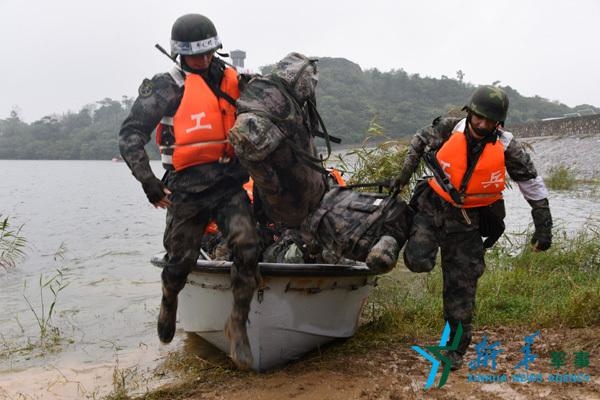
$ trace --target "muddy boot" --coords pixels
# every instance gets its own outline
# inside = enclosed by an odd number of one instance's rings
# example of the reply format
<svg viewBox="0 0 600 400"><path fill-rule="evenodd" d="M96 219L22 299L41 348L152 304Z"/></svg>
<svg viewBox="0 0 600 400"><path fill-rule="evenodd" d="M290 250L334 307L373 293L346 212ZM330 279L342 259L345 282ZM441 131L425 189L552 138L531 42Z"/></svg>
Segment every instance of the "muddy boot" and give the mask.
<svg viewBox="0 0 600 400"><path fill-rule="evenodd" d="M224 332L229 341L229 356L237 367L242 370L247 370L251 368L253 362L253 358L247 334L246 324L247 316L245 317L238 312L234 308L225 326Z"/></svg>
<svg viewBox="0 0 600 400"><path fill-rule="evenodd" d="M455 371L461 368L463 364L463 355L460 354L455 351L449 351L446 353L446 357L450 360L451 364L450 370Z"/></svg>
<svg viewBox="0 0 600 400"><path fill-rule="evenodd" d="M235 263L232 267L232 288L234 303L229 319L226 324L225 328L225 332L230 344L230 348L229 355L238 368L245 370L251 368L253 360L248 338L246 325L254 292L260 280L260 275L256 264L246 269L239 270Z"/></svg>
<svg viewBox="0 0 600 400"><path fill-rule="evenodd" d="M388 272L396 265L400 249L396 240L392 236L382 236L369 253L366 259L366 263L369 268L376 273L380 274Z"/></svg>
<svg viewBox="0 0 600 400"><path fill-rule="evenodd" d="M159 339L163 343L170 343L174 336L176 328L176 319L178 300L178 291L167 289L163 283L162 290L162 294L161 305L157 325L157 331Z"/></svg>

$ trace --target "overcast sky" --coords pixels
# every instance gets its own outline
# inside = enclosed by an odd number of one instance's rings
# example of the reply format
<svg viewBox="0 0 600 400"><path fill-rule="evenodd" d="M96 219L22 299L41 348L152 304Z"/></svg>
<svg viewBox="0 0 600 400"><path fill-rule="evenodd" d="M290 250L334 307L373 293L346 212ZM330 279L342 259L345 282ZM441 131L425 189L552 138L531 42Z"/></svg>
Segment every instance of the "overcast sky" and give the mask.
<svg viewBox="0 0 600 400"><path fill-rule="evenodd" d="M0 0L0 118L6 118L16 105L24 120L30 122L52 113L77 112L85 105L107 97L120 100L122 95L134 96L142 79L171 68L171 62L152 47L158 42L168 49L172 22L184 13L201 13L213 19L226 50L242 49L247 52L246 66L256 70L260 66L272 63L294 50L312 56L343 57L357 63L364 69L375 67L382 71L400 69L423 76L440 77L444 75L454 78L458 69L464 71L466 81L476 84L488 84L498 80L527 96L537 95L573 106L586 103L600 107L600 0L555 1L513 0L494 1L478 0L394 0L347 1L307 0L292 1L272 0L241 1L219 0L180 0L171 2L152 0L53 1Z"/></svg>

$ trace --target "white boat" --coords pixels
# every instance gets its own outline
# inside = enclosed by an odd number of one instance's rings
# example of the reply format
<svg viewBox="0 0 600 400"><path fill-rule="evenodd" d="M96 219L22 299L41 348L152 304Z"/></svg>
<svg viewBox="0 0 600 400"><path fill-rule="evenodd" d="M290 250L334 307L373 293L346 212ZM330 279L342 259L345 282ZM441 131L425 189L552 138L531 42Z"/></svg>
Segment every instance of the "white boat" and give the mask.
<svg viewBox="0 0 600 400"><path fill-rule="evenodd" d="M299 264L259 263L264 285L256 291L252 301L247 330L253 357L252 370L264 371L297 359L303 354L337 338L348 338L356 332L361 312L370 291L376 284L376 277L365 265ZM197 334L224 352L229 350L228 340L224 334L223 329L232 307L233 299L230 283L230 272L231 262L198 260L196 267L190 274L186 285L179 295L179 321L185 331ZM152 259L153 264L161 267L164 263L160 254Z"/></svg>

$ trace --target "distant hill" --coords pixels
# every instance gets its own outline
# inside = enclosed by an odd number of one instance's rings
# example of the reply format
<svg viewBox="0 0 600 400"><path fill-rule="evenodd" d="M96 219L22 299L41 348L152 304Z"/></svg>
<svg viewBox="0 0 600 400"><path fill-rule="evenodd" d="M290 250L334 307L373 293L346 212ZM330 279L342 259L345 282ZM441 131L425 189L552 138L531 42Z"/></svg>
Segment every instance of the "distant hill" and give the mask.
<svg viewBox="0 0 600 400"><path fill-rule="evenodd" d="M346 59L322 57L319 61L320 80L317 90L317 105L330 133L342 138L344 144L358 143L364 138L371 121L375 120L389 136L396 137L411 135L417 129L430 123L434 117L462 107L476 86L446 77L438 78L421 77L417 74L410 75L401 69L383 73L375 69L363 71L360 66ZM44 117L30 124L24 123L14 111L8 119L0 119L0 159L110 159L118 155L117 135L122 121L128 115L133 99L124 95L120 101L107 98L85 106L77 113L56 114ZM540 97L524 97L511 87L503 87L509 95L511 105L507 125L563 115L585 109L600 110L590 105L583 105L572 108ZM146 147L153 158L157 158L158 154L154 143ZM262 71L268 71L268 65Z"/></svg>
<svg viewBox="0 0 600 400"><path fill-rule="evenodd" d="M417 74L410 75L403 70L394 70L390 72L381 72L376 69L363 71L359 65L343 58L330 58L324 57L319 59L318 65L320 73L317 95L318 107L330 133L344 138L346 143L361 141L371 120L375 120L389 136L396 137L411 135L419 128L431 122L436 116L446 114L449 110L461 109L477 86L446 77L438 78L422 77ZM525 97L509 86L500 86L509 95L510 105L506 126L576 112L583 109L600 112L600 109L589 105L582 105L572 108L560 103L551 101L538 96Z"/></svg>

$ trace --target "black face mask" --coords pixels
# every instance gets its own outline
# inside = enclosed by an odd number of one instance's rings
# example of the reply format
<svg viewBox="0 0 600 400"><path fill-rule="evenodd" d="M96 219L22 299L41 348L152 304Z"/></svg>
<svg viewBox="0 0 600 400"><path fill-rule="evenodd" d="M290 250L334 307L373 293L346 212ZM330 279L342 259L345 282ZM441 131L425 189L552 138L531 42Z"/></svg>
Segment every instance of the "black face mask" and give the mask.
<svg viewBox="0 0 600 400"><path fill-rule="evenodd" d="M204 76L208 74L208 70L209 71L212 64L212 61L208 68L203 70L191 68L185 61L185 60L181 55L180 57L180 64L181 68L185 71Z"/></svg>
<svg viewBox="0 0 600 400"><path fill-rule="evenodd" d="M492 136L495 134L496 134L497 129L495 128L488 130L481 128L476 128L472 126L470 127L480 136L489 137L487 136Z"/></svg>
<svg viewBox="0 0 600 400"><path fill-rule="evenodd" d="M471 123L471 118L470 115L467 119L468 124L471 128L477 135L482 136L488 138L497 135L497 128L495 127L491 129L487 130L488 129L478 128L474 127Z"/></svg>

